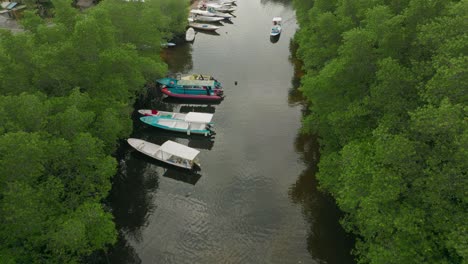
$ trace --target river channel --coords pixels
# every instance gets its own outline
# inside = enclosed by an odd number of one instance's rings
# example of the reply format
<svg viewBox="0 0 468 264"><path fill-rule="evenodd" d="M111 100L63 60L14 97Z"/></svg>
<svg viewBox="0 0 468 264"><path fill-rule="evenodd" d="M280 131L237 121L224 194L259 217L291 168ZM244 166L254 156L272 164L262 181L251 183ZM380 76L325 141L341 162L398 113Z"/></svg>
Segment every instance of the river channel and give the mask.
<svg viewBox="0 0 468 264"><path fill-rule="evenodd" d="M119 242L109 250L102 263L204 263L353 263L350 253L353 241L344 232L338 223L340 215L332 199L319 191L314 176L318 159L318 145L314 137L300 135L301 118L306 108L297 89L299 83L291 53L291 40L297 28L293 7L290 0L239 0L231 22L222 22L216 33L198 32L193 43L183 43L166 50L165 55L171 73L204 73L214 75L223 85L226 97L221 103L212 105L185 103L161 98L156 88L151 88L140 99L134 107L186 112L193 111L213 113L215 136L212 140L202 136L171 133L143 125L135 113L133 137L160 144L167 140L172 140L200 150L201 171L195 174L174 168L140 154L125 144L121 149L118 174L114 178L109 201L119 232ZM274 16L283 17L283 31L279 39L273 40L268 36Z"/></svg>

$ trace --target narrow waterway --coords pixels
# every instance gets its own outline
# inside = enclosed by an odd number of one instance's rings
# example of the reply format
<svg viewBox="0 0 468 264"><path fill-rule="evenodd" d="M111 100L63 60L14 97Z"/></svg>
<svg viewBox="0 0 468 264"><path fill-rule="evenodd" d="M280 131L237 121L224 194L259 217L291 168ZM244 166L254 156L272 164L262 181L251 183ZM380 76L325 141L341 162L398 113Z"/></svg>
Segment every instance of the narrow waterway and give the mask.
<svg viewBox="0 0 468 264"><path fill-rule="evenodd" d="M220 23L221 28L215 34L197 33L194 43L182 44L167 50L166 55L171 73L205 73L213 75L224 84L226 99L217 105L182 104L171 100L162 100L155 89L142 96L136 107L186 112L193 111L214 113L216 136L211 140L204 137L171 133L143 125L135 114L133 136L158 144L170 139L200 150L201 171L196 174L173 168L144 156L129 147L124 147L119 172L115 177L109 201L120 233L118 244L108 252L104 262L114 263L353 263L349 252L352 246L351 241L338 224L339 214L332 200L317 190L314 177L318 155L318 148L315 138L300 135L301 118L305 108L297 88L298 82L290 49L290 41L297 27L291 1L239 0L232 21ZM283 32L278 40L272 41L269 36L273 16L283 17Z"/></svg>

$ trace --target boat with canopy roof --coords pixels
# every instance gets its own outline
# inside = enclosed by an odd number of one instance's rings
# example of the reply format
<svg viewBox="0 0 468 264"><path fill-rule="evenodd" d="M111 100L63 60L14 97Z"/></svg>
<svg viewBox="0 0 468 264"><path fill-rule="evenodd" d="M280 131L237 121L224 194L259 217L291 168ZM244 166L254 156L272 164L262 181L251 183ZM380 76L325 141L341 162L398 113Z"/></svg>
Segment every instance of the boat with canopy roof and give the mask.
<svg viewBox="0 0 468 264"><path fill-rule="evenodd" d="M126 140L130 145L138 151L153 158L172 165L183 168L189 169L193 169L200 166L197 157L200 151L181 144L173 141L169 140L162 144L161 146L141 139L130 138Z"/></svg>

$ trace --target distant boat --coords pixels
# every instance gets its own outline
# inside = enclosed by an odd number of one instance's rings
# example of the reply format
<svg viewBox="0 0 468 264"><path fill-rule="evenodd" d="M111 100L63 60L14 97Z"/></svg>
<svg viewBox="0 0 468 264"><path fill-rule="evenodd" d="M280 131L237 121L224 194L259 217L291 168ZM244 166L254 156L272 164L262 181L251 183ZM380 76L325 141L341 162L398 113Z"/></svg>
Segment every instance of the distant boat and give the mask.
<svg viewBox="0 0 468 264"><path fill-rule="evenodd" d="M281 25L282 19L281 17L274 17L272 21L273 21L273 26L270 33L270 36L277 36L281 34L282 29Z"/></svg>
<svg viewBox="0 0 468 264"><path fill-rule="evenodd" d="M190 10L190 13L200 15L207 16L211 16L222 17L226 19L234 17L230 14L216 11L214 8L208 7L207 10L194 9Z"/></svg>
<svg viewBox="0 0 468 264"><path fill-rule="evenodd" d="M143 140L134 138L130 138L126 140L130 145L138 151L153 158L172 165L179 167L188 169L192 169L199 165L197 157L200 151L178 143L169 140L164 143L160 146L156 144Z"/></svg>
<svg viewBox="0 0 468 264"><path fill-rule="evenodd" d="M189 11L191 12L189 13L193 14L207 16L215 17L216 15L213 13L208 11L208 10L193 9Z"/></svg>
<svg viewBox="0 0 468 264"><path fill-rule="evenodd" d="M214 31L220 28L220 27L208 24L204 24L191 22L190 24L189 22L189 26L200 30L213 31Z"/></svg>
<svg viewBox="0 0 468 264"><path fill-rule="evenodd" d="M183 132L189 134L200 134L206 136L212 135L211 126L211 122L213 114L193 112L190 112L185 115L184 119L176 119L167 117L153 116L145 116L140 118L141 121L149 125L163 129L176 132Z"/></svg>
<svg viewBox="0 0 468 264"><path fill-rule="evenodd" d="M223 17L211 16L196 15L192 17L193 21L206 22L218 22L224 20L224 18Z"/></svg>
<svg viewBox="0 0 468 264"><path fill-rule="evenodd" d="M186 41L190 42L194 40L195 36L195 31L194 29L190 27L190 28L187 29L186 34Z"/></svg>
<svg viewBox="0 0 468 264"><path fill-rule="evenodd" d="M231 4L223 4L211 3L207 3L205 7L199 7L200 9L207 8L212 8L217 11L220 12L227 13L235 11L236 9L235 7L230 5Z"/></svg>
<svg viewBox="0 0 468 264"><path fill-rule="evenodd" d="M176 44L171 42L167 42L169 43L162 43L161 46L164 47L172 47L176 46Z"/></svg>

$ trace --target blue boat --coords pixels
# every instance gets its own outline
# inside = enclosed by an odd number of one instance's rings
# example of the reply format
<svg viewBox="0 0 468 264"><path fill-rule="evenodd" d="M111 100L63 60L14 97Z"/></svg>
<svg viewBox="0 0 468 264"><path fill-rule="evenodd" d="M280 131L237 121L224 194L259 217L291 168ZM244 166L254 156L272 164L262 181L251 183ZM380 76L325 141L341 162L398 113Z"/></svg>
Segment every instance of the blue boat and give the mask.
<svg viewBox="0 0 468 264"><path fill-rule="evenodd" d="M206 113L188 112L184 119L178 119L165 117L155 116L145 116L140 118L141 121L149 125L163 129L172 131L177 132L183 132L189 135L192 133L195 134L199 134L207 136L213 134L211 127L211 120L214 115Z"/></svg>
<svg viewBox="0 0 468 264"><path fill-rule="evenodd" d="M194 95L223 96L223 91L220 83L214 80L189 80L169 78L166 78L158 79L157 82L162 85L162 89L167 89L171 94Z"/></svg>
<svg viewBox="0 0 468 264"><path fill-rule="evenodd" d="M186 88L192 88L196 87L205 86L209 87L213 90L218 89L222 89L222 86L220 82L210 76L204 75L188 75L190 76L185 76L178 79L167 77L156 80L156 82L169 88L179 87L178 86ZM194 77L198 76L198 78ZM202 78L205 77L207 78Z"/></svg>

